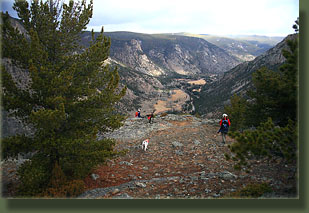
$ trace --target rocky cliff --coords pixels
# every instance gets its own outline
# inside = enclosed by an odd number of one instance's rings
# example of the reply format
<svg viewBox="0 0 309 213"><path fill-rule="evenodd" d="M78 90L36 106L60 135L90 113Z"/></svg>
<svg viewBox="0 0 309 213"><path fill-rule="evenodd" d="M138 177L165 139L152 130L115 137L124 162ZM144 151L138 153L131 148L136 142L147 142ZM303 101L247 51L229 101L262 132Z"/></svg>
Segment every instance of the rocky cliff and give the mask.
<svg viewBox="0 0 309 213"><path fill-rule="evenodd" d="M229 54L224 50L210 43L203 39L185 36L166 34L145 34L126 32L112 32L110 33L105 33L105 35L111 38L112 45L110 51L110 57L115 60L132 69L154 76L159 76L163 75L167 76L175 74L188 75L199 75L224 73L241 62L235 57ZM89 32L85 32L82 38L82 42L86 44L90 40Z"/></svg>

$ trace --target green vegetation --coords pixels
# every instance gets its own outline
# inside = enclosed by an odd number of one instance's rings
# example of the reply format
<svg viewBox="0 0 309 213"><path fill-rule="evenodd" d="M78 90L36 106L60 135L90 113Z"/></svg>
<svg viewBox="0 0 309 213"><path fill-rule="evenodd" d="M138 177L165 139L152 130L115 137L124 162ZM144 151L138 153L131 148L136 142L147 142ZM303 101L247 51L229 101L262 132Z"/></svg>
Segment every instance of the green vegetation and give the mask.
<svg viewBox="0 0 309 213"><path fill-rule="evenodd" d="M18 192L18 196L76 196L83 188L83 178L90 173L93 167L120 153L113 151L114 141L109 139L97 139L98 134L120 127L124 117L115 112L115 105L125 94L126 88L120 89L118 85L119 79L117 69L112 69L107 65L102 67L102 62L107 59L111 43L109 39L103 35L103 30L95 39L93 34L89 48L84 49L79 45L81 32L85 29L92 15L93 9L93 2L87 5L85 0L78 3L71 1L67 4L60 5L60 1L32 1L30 5L25 1L15 1L14 8L27 32L23 34L10 25L10 17L6 14L2 14L3 24L2 28L3 44L3 57L11 59L15 66L25 70L31 80L29 87L25 89L19 88L15 78L2 66L3 100L4 109L12 116L18 117L22 122L34 129L33 135L18 135L2 139L2 158L15 157L20 153L32 152L33 156L19 168L20 184Z"/></svg>
<svg viewBox="0 0 309 213"><path fill-rule="evenodd" d="M282 52L287 61L280 67L279 71L273 71L264 67L252 74L253 88L247 92L247 98L234 95L231 99L231 104L225 107L225 111L230 117L232 123L231 130L231 136L236 139L236 142L229 146L232 153L232 157L226 154L226 159L233 159L236 163L234 168L239 169L245 167L249 168L251 164L257 159L264 159L265 157L269 159L280 157L285 162L295 162L297 150L297 96L298 84L297 80L298 60L298 39L294 40L289 40L287 43L289 50L283 50Z"/></svg>
<svg viewBox="0 0 309 213"><path fill-rule="evenodd" d="M229 135L237 140L233 144L229 145L230 150L234 155L232 158L236 163L234 167L235 169L239 169L243 166L250 168L252 163L248 160L255 159L265 159L263 158L272 159L278 157L282 158L287 162L293 162L296 158L296 150L297 134L295 124L290 119L290 123L286 126L282 127L274 125L270 117L267 122L260 124L257 129L253 130L246 130L242 132L235 131ZM230 156L226 155L226 159L230 159Z"/></svg>
<svg viewBox="0 0 309 213"><path fill-rule="evenodd" d="M263 183L259 184L250 184L243 188L235 192L231 193L229 197L236 198L256 198L260 197L266 193L270 193L272 192L272 188L266 183Z"/></svg>

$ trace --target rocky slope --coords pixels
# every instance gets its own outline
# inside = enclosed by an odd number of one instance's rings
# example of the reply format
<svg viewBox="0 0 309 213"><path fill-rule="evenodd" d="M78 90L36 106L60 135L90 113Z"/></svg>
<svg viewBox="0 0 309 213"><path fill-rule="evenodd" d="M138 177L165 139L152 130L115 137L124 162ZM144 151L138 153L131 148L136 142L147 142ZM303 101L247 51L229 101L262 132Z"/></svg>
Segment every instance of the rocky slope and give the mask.
<svg viewBox="0 0 309 213"><path fill-rule="evenodd" d="M99 136L112 138L116 140L115 150L126 150L126 154L107 161L104 165L98 165L89 176L84 179L86 186L83 193L78 197L83 199L122 198L126 199L139 198L163 199L170 198L212 198L227 198L234 197L236 192L253 184L267 183L272 191L260 193L260 198L297 198L297 181L295 177L297 170L296 163L284 164L278 158L269 163L263 160L258 161L250 174L242 170L238 171L233 169L233 161L225 159L224 154L229 152L228 145L234 142L228 136L226 145L221 144L221 136L217 134L218 126L218 120L198 118L190 115L182 115L162 114L155 117L152 124L149 124L146 118L129 118L124 122L124 126L117 130ZM20 157L20 159L1 162L3 189L3 197L14 197L14 191L19 178L16 174L16 168L22 163L26 161L25 157ZM141 150L141 142L149 137L148 151Z"/></svg>
<svg viewBox="0 0 309 213"><path fill-rule="evenodd" d="M83 198L150 198L154 199L177 198L225 198L232 197L234 193L251 184L268 183L273 192L265 193L261 196L265 198L284 197L297 197L296 182L292 175L296 172L296 165L284 165L278 159L269 164L263 161L259 162L249 174L243 171L234 171L232 161L225 160L224 153L229 152L227 145L234 141L229 137L226 145L221 144L221 136L217 135L218 120L204 119L197 118L190 115L169 115L163 117L157 116L152 124L148 124L146 119L128 118L125 122L124 126L115 132L104 135L104 137L111 137L117 140L116 150L128 150L125 155L109 161L106 165L99 166L85 179L86 187L85 192L78 197ZM141 149L141 142L148 137L150 141L147 152Z"/></svg>
<svg viewBox="0 0 309 213"><path fill-rule="evenodd" d="M127 32L111 32L104 34L111 38L111 42L110 57L115 60L132 69L154 76L181 74L182 75L198 75L220 73L227 71L241 62L235 57L229 54L224 50L210 43L203 39L185 36L166 34L146 34ZM90 32L86 32L82 34L82 43L86 45L91 40Z"/></svg>

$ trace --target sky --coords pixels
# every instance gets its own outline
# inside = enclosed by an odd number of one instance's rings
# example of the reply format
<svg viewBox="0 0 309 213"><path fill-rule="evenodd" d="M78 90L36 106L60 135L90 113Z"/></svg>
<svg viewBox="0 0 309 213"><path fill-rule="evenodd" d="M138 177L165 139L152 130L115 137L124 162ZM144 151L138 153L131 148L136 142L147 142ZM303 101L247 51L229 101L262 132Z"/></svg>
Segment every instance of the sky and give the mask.
<svg viewBox="0 0 309 213"><path fill-rule="evenodd" d="M255 35L278 36L285 36L294 32L292 27L299 14L299 0L94 0L94 7L93 16L88 25L88 30L100 31L103 25L105 32L118 31L127 31L145 33L175 33L184 32L198 34L231 35ZM13 12L12 7L14 0L1 0L2 11L8 11L12 16L17 17Z"/></svg>

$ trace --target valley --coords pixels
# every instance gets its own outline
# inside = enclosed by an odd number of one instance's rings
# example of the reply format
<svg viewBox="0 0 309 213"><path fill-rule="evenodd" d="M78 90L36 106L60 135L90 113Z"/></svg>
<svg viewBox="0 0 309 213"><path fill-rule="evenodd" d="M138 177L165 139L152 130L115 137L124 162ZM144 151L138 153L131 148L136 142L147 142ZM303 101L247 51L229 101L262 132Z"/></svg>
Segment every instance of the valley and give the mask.
<svg viewBox="0 0 309 213"><path fill-rule="evenodd" d="M205 79L199 79L191 78L183 79L179 78L181 79L176 79L168 85L168 89L162 90L158 90L157 95L145 100L141 104L140 108L143 115L148 114L153 111L155 111L155 114L160 114L169 112L174 113L190 113L194 112L195 108L193 102L192 96L193 94L201 91L202 86L207 83ZM133 114L133 111L128 114Z"/></svg>
<svg viewBox="0 0 309 213"><path fill-rule="evenodd" d="M253 67L255 69L262 66L266 62L259 62L263 55L267 58L265 54L275 46L282 38L276 37L248 36L246 37L222 37L209 35L179 34L145 34L129 32L108 32L104 34L111 39L111 47L108 62L111 66L117 66L120 74L121 84L128 86L127 94L124 98L121 105L120 110L126 114L130 115L135 112L140 107L143 113L149 113L154 110L158 113L168 112L193 113L206 114L212 111L217 111L217 108L211 107L216 104L222 105L222 101L228 101L231 94L229 92L224 95L209 98L204 96L210 94L225 90L227 85L238 85L239 90L233 92L238 92L248 87L242 87L243 81L250 82L242 77L236 79L231 75L226 84L222 85L225 89L212 89L224 78L234 69L241 68L234 74L237 76L246 69L248 64L261 64ZM283 48L279 47L272 64L281 64L283 61L280 51ZM84 32L82 38L82 43L86 48L89 41L89 32Z"/></svg>

